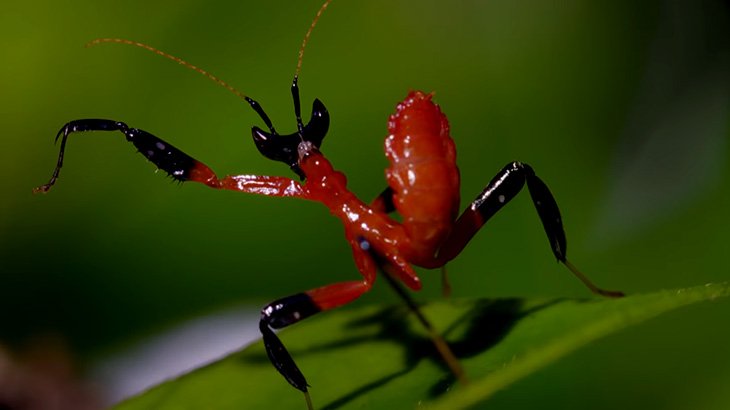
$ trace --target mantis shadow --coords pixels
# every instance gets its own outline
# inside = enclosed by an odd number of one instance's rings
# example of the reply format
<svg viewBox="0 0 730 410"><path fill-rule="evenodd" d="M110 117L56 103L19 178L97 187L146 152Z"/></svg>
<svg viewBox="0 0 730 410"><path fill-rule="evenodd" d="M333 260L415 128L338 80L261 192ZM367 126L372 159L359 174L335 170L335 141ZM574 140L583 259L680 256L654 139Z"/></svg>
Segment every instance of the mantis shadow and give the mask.
<svg viewBox="0 0 730 410"><path fill-rule="evenodd" d="M426 359L445 369L445 376L427 389L429 399L437 398L447 392L456 382L455 377L448 369L432 341L412 318L412 312L405 305L383 307L372 314L347 322L345 326L354 336L315 346L296 352L297 356L309 353L327 352L376 340L383 341L391 340L396 345L402 347L403 364L401 369L359 387L323 406L321 410L335 410L409 373L420 363ZM459 359L466 359L480 354L499 344L519 321L541 310L561 302L563 299L554 299L538 305L526 306L524 299L508 298L469 302L470 307L451 320L443 335L455 356ZM365 335L357 330L373 327L377 329L375 333L369 332ZM268 361L264 354L254 360Z"/></svg>

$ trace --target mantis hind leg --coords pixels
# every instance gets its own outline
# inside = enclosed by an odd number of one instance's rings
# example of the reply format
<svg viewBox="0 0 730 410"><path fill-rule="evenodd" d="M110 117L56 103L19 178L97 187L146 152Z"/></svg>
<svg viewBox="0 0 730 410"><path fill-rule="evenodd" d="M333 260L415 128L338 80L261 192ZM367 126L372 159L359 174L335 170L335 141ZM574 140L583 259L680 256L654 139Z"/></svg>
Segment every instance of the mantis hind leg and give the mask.
<svg viewBox="0 0 730 410"><path fill-rule="evenodd" d="M624 296L623 292L606 290L595 285L572 264L566 259L567 249L567 242L559 209L555 199L545 183L537 176L532 168L527 164L519 162L511 162L504 167L491 181L456 221L449 235L439 250L436 265L442 266L457 256L471 239L489 219L518 194L526 184L532 200L550 244L553 253L558 261L562 263L588 287L593 293L607 297L620 297Z"/></svg>

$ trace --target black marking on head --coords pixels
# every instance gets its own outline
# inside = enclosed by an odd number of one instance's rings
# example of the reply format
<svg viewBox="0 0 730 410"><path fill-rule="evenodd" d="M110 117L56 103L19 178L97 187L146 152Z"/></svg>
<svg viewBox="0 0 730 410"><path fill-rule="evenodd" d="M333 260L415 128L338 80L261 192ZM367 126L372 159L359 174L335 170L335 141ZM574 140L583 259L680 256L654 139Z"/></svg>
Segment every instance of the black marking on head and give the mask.
<svg viewBox="0 0 730 410"><path fill-rule="evenodd" d="M260 152L266 157L273 160L283 162L288 166L304 180L305 176L298 164L299 159L298 146L300 142L305 141L311 142L315 147L320 148L320 147L329 127L329 115L327 109L319 99L314 99L312 110L312 115L309 122L303 128L301 133L298 132L287 135L280 135L275 132L267 132L258 127L252 127L252 135L255 143Z"/></svg>

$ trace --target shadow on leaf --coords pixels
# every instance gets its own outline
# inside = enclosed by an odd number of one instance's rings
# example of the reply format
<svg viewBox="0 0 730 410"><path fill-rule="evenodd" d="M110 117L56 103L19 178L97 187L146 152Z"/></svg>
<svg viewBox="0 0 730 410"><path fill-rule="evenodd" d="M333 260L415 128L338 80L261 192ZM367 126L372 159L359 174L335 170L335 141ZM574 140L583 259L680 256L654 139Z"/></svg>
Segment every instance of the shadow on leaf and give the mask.
<svg viewBox="0 0 730 410"><path fill-rule="evenodd" d="M332 410L340 408L355 399L371 392L399 377L407 374L423 360L430 360L444 368L445 377L437 382L427 390L431 399L445 394L455 382L455 378L448 370L439 354L419 323L413 319L410 310L404 306L391 306L379 310L371 314L353 319L344 325L353 336L299 350L291 350L295 357L309 354L324 353L354 345L370 342L374 340L391 341L403 349L403 369L362 385L321 408L323 410ZM470 304L468 309L450 319L443 334L456 357L461 359L475 356L497 345L519 321L533 313L560 302L559 298L527 308L523 299L511 298L510 299L482 300ZM248 362L268 363L267 356L263 353L254 355L246 355L240 358ZM375 331L360 332L377 327Z"/></svg>

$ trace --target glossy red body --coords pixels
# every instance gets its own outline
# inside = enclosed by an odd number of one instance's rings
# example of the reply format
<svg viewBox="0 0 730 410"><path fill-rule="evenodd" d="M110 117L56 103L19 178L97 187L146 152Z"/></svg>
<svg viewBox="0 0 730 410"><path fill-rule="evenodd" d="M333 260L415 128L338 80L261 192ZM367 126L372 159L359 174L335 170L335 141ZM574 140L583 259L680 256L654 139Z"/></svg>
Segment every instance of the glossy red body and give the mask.
<svg viewBox="0 0 730 410"><path fill-rule="evenodd" d="M448 120L437 105L431 101L432 95L417 91L412 91L403 102L398 105L395 114L391 115L388 124L389 134L385 141L385 152L392 165L386 170L387 182L394 192L393 201L396 209L403 218L403 224L410 242L409 260L416 265L430 267L433 263L434 254L447 235L459 211L459 171L456 165L456 154L454 142L450 136Z"/></svg>
<svg viewBox="0 0 730 410"><path fill-rule="evenodd" d="M402 217L402 224L388 216L380 199L369 205L357 198L347 187L347 180L344 174L334 169L331 163L311 144L301 143L299 149L299 165L307 177L303 184L285 177L246 175L229 176L219 179L211 169L198 161L191 173L191 180L203 183L211 187L272 196L295 197L321 202L344 224L346 237L352 248L356 265L363 276L363 280L338 283L307 292L323 311L352 301L372 287L378 267L385 269L413 290L421 289L421 282L411 265L433 268L443 265L444 261L436 257L437 250L449 233L459 209L459 172L455 162L455 146L449 134L448 121L440 109L431 99L432 95L412 90L388 121L389 134L385 141L385 152L391 164L386 171L386 179L393 192L393 204Z"/></svg>

